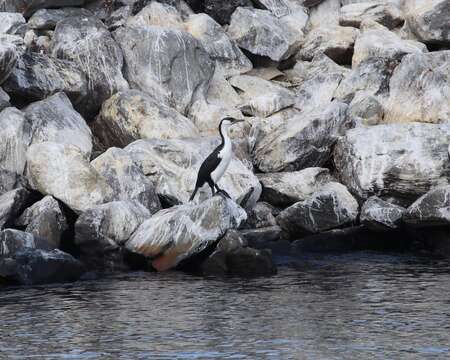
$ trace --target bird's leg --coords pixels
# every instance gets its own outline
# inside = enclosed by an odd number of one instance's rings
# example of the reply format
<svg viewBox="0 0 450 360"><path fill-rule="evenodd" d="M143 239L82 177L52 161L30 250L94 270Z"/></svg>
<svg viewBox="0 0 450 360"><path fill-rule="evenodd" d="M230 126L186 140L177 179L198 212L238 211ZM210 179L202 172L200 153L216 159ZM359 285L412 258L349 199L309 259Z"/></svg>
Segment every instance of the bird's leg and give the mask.
<svg viewBox="0 0 450 360"><path fill-rule="evenodd" d="M231 199L230 195L224 190L219 188L217 184L214 184L214 185L217 190L217 192Z"/></svg>
<svg viewBox="0 0 450 360"><path fill-rule="evenodd" d="M212 192L212 196L216 195L215 194L214 184L215 185L213 182L210 182L209 185L211 189Z"/></svg>

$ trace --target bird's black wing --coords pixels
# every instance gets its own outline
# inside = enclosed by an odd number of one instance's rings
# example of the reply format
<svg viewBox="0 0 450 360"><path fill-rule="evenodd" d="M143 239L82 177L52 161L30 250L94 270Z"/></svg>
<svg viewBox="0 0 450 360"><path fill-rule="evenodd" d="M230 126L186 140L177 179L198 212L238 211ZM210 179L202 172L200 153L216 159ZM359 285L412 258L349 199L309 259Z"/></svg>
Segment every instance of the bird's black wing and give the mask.
<svg viewBox="0 0 450 360"><path fill-rule="evenodd" d="M204 185L210 178L211 173L219 166L221 160L219 157L219 153L222 149L224 145L219 145L204 161L200 167L197 180L196 187L200 187Z"/></svg>

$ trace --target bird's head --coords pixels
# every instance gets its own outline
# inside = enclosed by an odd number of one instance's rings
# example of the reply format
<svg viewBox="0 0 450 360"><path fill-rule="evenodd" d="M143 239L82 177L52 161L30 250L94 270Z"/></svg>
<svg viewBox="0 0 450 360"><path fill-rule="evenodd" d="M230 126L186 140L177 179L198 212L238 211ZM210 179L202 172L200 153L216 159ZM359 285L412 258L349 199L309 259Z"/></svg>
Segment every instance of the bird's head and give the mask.
<svg viewBox="0 0 450 360"><path fill-rule="evenodd" d="M236 119L232 117L226 117L222 119L220 123L220 129L227 129L231 126L238 123L245 121L241 119Z"/></svg>

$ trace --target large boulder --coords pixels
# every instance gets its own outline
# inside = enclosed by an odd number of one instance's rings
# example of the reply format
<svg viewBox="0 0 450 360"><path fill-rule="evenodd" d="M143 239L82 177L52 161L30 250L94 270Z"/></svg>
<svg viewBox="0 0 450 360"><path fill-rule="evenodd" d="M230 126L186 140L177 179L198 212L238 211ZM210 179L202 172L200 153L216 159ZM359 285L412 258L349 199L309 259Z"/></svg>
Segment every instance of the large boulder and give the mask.
<svg viewBox="0 0 450 360"><path fill-rule="evenodd" d="M183 260L201 252L223 236L228 229L237 228L246 218L246 212L232 201L221 196L215 196L198 205L187 204L160 211L140 226L126 244L126 248L130 251L144 256L153 259L152 264L155 269L162 271L173 268Z"/></svg>
<svg viewBox="0 0 450 360"><path fill-rule="evenodd" d="M329 230L350 224L356 221L359 208L358 203L355 199L348 191L346 187L341 184L334 182L326 184L306 200L294 204L281 212L277 218L278 223L281 227L290 237L294 238L306 233L317 233Z"/></svg>
<svg viewBox="0 0 450 360"><path fill-rule="evenodd" d="M263 188L262 196L262 200L267 202L275 206L284 207L292 205L297 202L305 200L327 183L331 182L333 179L328 169L315 167L303 169L299 171L274 173L258 174L258 178L262 184Z"/></svg>
<svg viewBox="0 0 450 360"><path fill-rule="evenodd" d="M92 150L92 134L90 129L81 115L74 110L68 97L63 93L58 93L44 100L33 103L24 110L26 117L30 123L33 130L32 140L32 144L47 142L52 142L77 146L86 157L89 158Z"/></svg>
<svg viewBox="0 0 450 360"><path fill-rule="evenodd" d="M406 17L410 30L416 35L420 41L431 44L442 44L447 46L450 45L450 3L446 0L413 0L405 4L406 8Z"/></svg>
<svg viewBox="0 0 450 360"><path fill-rule="evenodd" d="M103 103L100 113L92 125L93 132L96 137L105 148L116 146L121 148L126 146L136 140L157 138L161 139L174 138L194 138L199 136L198 130L192 122L172 108L162 103L158 100L138 90L127 90L116 94Z"/></svg>
<svg viewBox="0 0 450 360"><path fill-rule="evenodd" d="M232 39L236 41L239 46L244 49L255 55L265 56L275 61L280 61L288 58L294 54L300 47L303 36L302 32L298 33L293 31L287 24L273 15L270 11L248 8L238 8L233 14L228 32ZM259 40L264 38L264 41Z"/></svg>
<svg viewBox="0 0 450 360"><path fill-rule="evenodd" d="M375 196L368 199L363 205L361 209L360 220L362 224L363 224L373 231L385 231L398 229L401 223L403 214L405 213L406 209L398 205L393 204L383 200Z"/></svg>
<svg viewBox="0 0 450 360"><path fill-rule="evenodd" d="M0 4L0 11L20 12L26 17L30 16L35 12L40 9L57 8L66 7L79 6L84 4L84 0L3 0Z"/></svg>
<svg viewBox="0 0 450 360"><path fill-rule="evenodd" d="M23 188L19 188L14 190L7 192L0 196L0 230L6 225L12 224L16 216L19 215L26 205L29 197L29 192Z"/></svg>
<svg viewBox="0 0 450 360"><path fill-rule="evenodd" d="M88 83L82 70L77 65L70 61L61 60L50 57L44 54L32 53L27 52L20 57L4 85L5 90L13 96L20 97L26 102L43 99L58 92L65 92L77 109L81 110L88 93Z"/></svg>
<svg viewBox="0 0 450 360"><path fill-rule="evenodd" d="M412 123L410 124L398 124L380 125L369 127L363 126L347 131L346 135L337 142L334 153L334 161L340 180L357 196L366 199L373 195L384 195L406 200L410 202L428 191L434 186L448 184L450 172L450 165L447 148L450 141L450 124L435 125L431 124Z"/></svg>
<svg viewBox="0 0 450 360"><path fill-rule="evenodd" d="M28 21L27 24L28 28L36 30L53 30L58 22L68 17L79 16L92 16L91 12L83 8L66 7L68 8L52 9L41 9L35 12Z"/></svg>
<svg viewBox="0 0 450 360"><path fill-rule="evenodd" d="M127 201L116 201L93 207L81 214L77 220L75 226L75 243L83 253L92 256L99 255L116 250L126 242L140 225L151 216L150 212L139 203Z"/></svg>
<svg viewBox="0 0 450 360"><path fill-rule="evenodd" d="M256 142L252 152L254 165L263 172L294 171L308 167L321 166L330 158L332 148L338 137L342 135L351 123L347 116L347 105L337 102L332 102L325 110L294 116L281 121L271 121L271 119L263 119L261 126L256 135Z"/></svg>
<svg viewBox="0 0 450 360"><path fill-rule="evenodd" d="M91 164L98 173L103 176L114 191L114 199L117 200L138 202L152 213L154 213L161 209L161 205L154 186L150 180L146 178L140 167L134 163L132 157L124 150L117 148L110 148L105 152L91 162Z"/></svg>
<svg viewBox="0 0 450 360"><path fill-rule="evenodd" d="M450 226L450 185L446 186L442 186L431 190L417 200L409 207L404 215L403 219L408 225L421 227L434 226Z"/></svg>
<svg viewBox="0 0 450 360"><path fill-rule="evenodd" d="M32 189L36 190L45 195L51 195L64 203L77 213L82 212L95 205L110 201L113 195L113 191L107 183L106 179L102 176L89 164L88 160L77 146L47 142L30 146L27 155L27 166L26 175Z"/></svg>
<svg viewBox="0 0 450 360"><path fill-rule="evenodd" d="M181 113L186 114L192 102L198 98L204 97L208 88L209 83L214 71L214 64L200 42L189 33L155 26L146 27L130 27L120 28L113 34L123 50L125 61L125 75L132 87L142 90L151 96L173 106Z"/></svg>
<svg viewBox="0 0 450 360"><path fill-rule="evenodd" d="M343 6L340 10L339 23L343 26L347 26L360 27L362 21L367 20L371 20L381 24L389 29L395 28L403 23L404 21L402 13L398 7L391 3L377 2L360 2L351 4Z"/></svg>
<svg viewBox="0 0 450 360"><path fill-rule="evenodd" d="M396 122L424 122L437 123L450 121L450 51L441 51L424 54L421 53L408 55L404 57L401 63L395 70L389 84L389 98L386 104L386 112L384 121L389 123Z"/></svg>
<svg viewBox="0 0 450 360"><path fill-rule="evenodd" d="M22 175L23 173L26 161L26 153L32 137L32 129L30 124L22 112L15 108L9 107L0 112L0 169L15 174Z"/></svg>
<svg viewBox="0 0 450 360"><path fill-rule="evenodd" d="M231 40L221 26L206 14L197 14L189 17L189 18L185 25L187 31L200 41L211 58L216 61L216 64L222 67L226 77L231 76L247 72L251 70L253 66L249 59L244 55L235 42Z"/></svg>
<svg viewBox="0 0 450 360"><path fill-rule="evenodd" d="M218 139L212 138L201 138L203 139L167 140L140 140L129 145L125 149L148 177L155 184L157 193L167 202L173 204L186 203L194 189L199 168L201 164L219 143ZM259 199L261 192L261 186L256 176L240 160L233 158L227 171L219 182L218 186L228 192L230 196L239 203L245 200L242 206L251 208ZM211 196L211 190L206 185L195 198L196 202Z"/></svg>
<svg viewBox="0 0 450 360"><path fill-rule="evenodd" d="M70 60L76 63L83 71L86 75L88 82L88 95L82 101L83 116L92 116L96 114L102 103L117 91L128 89L128 84L122 75L123 57L121 49L114 40L104 24L99 20L93 17L87 17L79 16L66 18L57 23L54 33L52 43L52 52L53 56L61 59Z"/></svg>
<svg viewBox="0 0 450 360"><path fill-rule="evenodd" d="M25 210L19 218L15 222L16 226L23 227L27 233L33 234L36 237L46 239L52 248L59 248L61 243L63 232L68 229L68 225L66 217L58 202L52 196L46 196L41 200Z"/></svg>

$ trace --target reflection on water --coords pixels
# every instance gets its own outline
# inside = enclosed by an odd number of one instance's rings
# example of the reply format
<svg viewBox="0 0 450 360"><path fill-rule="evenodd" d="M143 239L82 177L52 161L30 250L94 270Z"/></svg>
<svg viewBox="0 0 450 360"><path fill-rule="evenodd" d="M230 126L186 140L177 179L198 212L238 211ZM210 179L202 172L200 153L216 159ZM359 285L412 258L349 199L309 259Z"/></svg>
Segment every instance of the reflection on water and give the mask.
<svg viewBox="0 0 450 360"><path fill-rule="evenodd" d="M0 359L22 359L30 357L53 359L316 359L441 359L450 358L450 263L401 255L397 256L372 253L358 253L350 255L316 255L299 260L280 268L278 275L269 278L249 279L206 279L178 273L155 274L151 273L135 273L66 285L0 290Z"/></svg>

